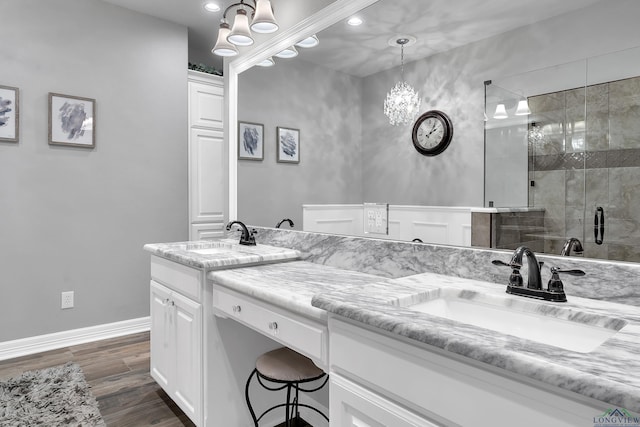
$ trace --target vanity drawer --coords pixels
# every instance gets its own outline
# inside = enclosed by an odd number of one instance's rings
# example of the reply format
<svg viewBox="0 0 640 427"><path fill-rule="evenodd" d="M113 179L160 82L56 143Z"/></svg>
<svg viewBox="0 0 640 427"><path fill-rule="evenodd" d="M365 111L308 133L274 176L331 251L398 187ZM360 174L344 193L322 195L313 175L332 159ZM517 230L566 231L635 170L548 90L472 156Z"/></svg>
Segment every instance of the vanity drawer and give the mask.
<svg viewBox="0 0 640 427"><path fill-rule="evenodd" d="M198 302L201 302L200 289L201 291L200 280L200 276L201 272L199 270L187 267L176 262L171 261L155 256L151 256L151 275L152 279L163 284L168 287Z"/></svg>
<svg viewBox="0 0 640 427"><path fill-rule="evenodd" d="M224 290L214 287L213 292L213 308L225 316L231 318L303 354L312 359L322 367L327 365L328 332L326 325L315 322L269 304L229 290Z"/></svg>

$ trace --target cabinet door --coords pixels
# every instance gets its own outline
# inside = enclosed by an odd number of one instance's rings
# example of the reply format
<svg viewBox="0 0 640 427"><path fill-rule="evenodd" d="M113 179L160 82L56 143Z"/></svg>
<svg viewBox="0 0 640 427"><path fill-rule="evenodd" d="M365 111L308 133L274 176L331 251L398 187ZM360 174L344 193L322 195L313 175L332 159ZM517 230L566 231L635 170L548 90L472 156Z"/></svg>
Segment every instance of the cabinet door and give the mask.
<svg viewBox="0 0 640 427"><path fill-rule="evenodd" d="M175 331L175 371L173 396L176 403L197 425L202 418L202 348L201 305L179 294L174 293L171 302L173 311Z"/></svg>
<svg viewBox="0 0 640 427"><path fill-rule="evenodd" d="M190 158L189 165L190 216L191 223L220 223L224 222L225 174L225 149L223 132L196 128L192 128L190 132L189 153Z"/></svg>
<svg viewBox="0 0 640 427"><path fill-rule="evenodd" d="M224 91L222 85L215 85L193 82L189 82L189 106L190 126L223 129L224 105L223 99Z"/></svg>
<svg viewBox="0 0 640 427"><path fill-rule="evenodd" d="M437 427L437 425L397 405L377 394L354 383L332 372L330 379L331 418L330 427Z"/></svg>
<svg viewBox="0 0 640 427"><path fill-rule="evenodd" d="M172 314L168 308L168 304L170 300L171 292L169 289L152 280L150 286L150 315L151 319L150 340L150 371L151 375L161 386L168 393L170 393L171 379L171 364L173 360L172 351L173 345L173 323L171 318Z"/></svg>
<svg viewBox="0 0 640 427"><path fill-rule="evenodd" d="M218 223L212 223L192 224L191 229L190 240L207 240L218 239L223 238L225 234L223 221Z"/></svg>

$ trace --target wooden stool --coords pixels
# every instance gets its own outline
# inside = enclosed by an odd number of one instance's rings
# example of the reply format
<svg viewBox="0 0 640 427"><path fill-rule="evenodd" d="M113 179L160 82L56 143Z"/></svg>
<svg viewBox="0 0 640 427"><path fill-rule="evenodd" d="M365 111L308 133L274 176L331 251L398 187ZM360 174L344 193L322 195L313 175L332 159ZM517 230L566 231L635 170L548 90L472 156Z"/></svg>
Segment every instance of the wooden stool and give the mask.
<svg viewBox="0 0 640 427"><path fill-rule="evenodd" d="M277 408L284 407L286 412L285 426L291 426L296 425L299 418L299 407L309 408L320 414L329 422L329 418L316 408L306 404L299 403L299 392L313 392L321 389L327 382L328 376L308 358L288 348L284 347L263 354L256 360L256 367L249 376L245 389L245 398L253 420L256 427L264 415ZM254 375L262 387L271 391L276 391L286 389L287 394L286 402L269 408L257 418L250 401L249 394L250 382ZM303 389L298 385L320 379L326 377L319 387L312 389ZM270 387L262 381L265 380L279 385ZM295 398L291 401L291 390L295 389Z"/></svg>

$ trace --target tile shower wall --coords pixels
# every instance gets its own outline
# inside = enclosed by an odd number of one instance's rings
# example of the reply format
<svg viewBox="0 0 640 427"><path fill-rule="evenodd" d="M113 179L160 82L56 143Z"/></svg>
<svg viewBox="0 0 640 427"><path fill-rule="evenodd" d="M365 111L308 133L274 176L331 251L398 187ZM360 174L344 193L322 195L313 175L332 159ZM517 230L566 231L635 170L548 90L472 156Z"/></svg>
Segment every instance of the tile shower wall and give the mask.
<svg viewBox="0 0 640 427"><path fill-rule="evenodd" d="M533 184L529 193L529 206L545 208L544 252L558 254L566 237L584 238L585 256L607 259L640 262L640 77L633 78L530 97L529 104L532 113L529 128L529 176ZM605 229L602 244L596 244L594 233L594 218L597 207L602 207L605 215Z"/></svg>

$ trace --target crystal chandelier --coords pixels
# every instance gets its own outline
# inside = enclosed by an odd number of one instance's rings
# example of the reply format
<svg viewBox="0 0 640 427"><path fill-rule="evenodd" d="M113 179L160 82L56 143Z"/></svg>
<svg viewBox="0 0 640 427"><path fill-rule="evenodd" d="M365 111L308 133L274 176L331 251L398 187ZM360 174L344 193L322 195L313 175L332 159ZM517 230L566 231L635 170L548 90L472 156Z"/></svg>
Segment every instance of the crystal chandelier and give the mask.
<svg viewBox="0 0 640 427"><path fill-rule="evenodd" d="M390 125L395 125L408 124L412 122L416 116L419 110L421 101L418 94L408 83L404 81L404 45L409 42L409 38L401 38L395 41L401 48L401 81L397 83L388 93L384 102L384 113L389 119Z"/></svg>

